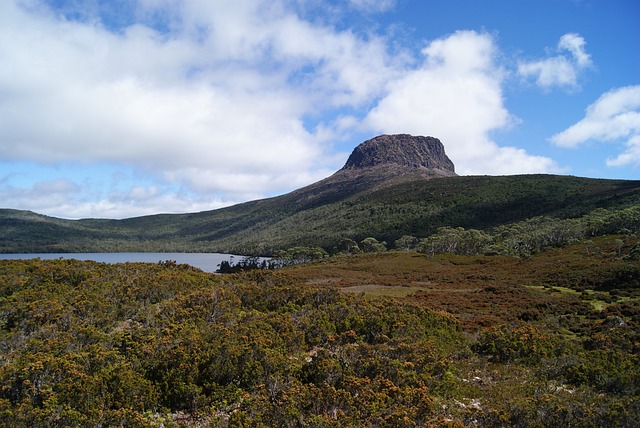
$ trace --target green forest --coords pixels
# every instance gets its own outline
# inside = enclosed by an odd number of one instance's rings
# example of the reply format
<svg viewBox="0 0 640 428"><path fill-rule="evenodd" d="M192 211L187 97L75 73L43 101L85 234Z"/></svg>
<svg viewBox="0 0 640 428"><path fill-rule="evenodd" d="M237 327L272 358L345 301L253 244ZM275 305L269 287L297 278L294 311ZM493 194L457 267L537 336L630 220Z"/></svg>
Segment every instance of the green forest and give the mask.
<svg viewBox="0 0 640 428"><path fill-rule="evenodd" d="M478 426L505 427L595 426L633 427L640 412L640 265L637 260L639 239L635 234L597 236L525 255L466 255L459 252L374 251L328 257L275 270L253 270L227 275L209 274L175 262L108 264L70 260L0 261L0 425L16 427L80 426L175 427L352 427Z"/></svg>
<svg viewBox="0 0 640 428"><path fill-rule="evenodd" d="M380 170L365 171L354 177L337 174L322 181L282 196L244 203L213 211L187 214L164 214L118 220L106 219L65 220L23 211L0 209L0 253L123 252L212 252L270 257L278 251L300 246L320 248L329 253L341 252L340 244L346 237L358 243L367 238L373 238L393 249L396 241L406 235L424 239L437 233L440 227L475 229L491 235L492 240L508 246L491 250L523 252L527 249L516 249L508 242L499 242L513 224L522 226L521 236L537 228L530 219L549 219L568 227L567 240L633 229L614 217L625 217L628 221L640 223L640 181L595 179L553 175L489 176L464 176L429 179L417 174L405 173L397 175ZM564 237L550 237L559 244ZM552 225L548 220L543 226L548 230ZM601 224L610 224L609 230L602 229Z"/></svg>

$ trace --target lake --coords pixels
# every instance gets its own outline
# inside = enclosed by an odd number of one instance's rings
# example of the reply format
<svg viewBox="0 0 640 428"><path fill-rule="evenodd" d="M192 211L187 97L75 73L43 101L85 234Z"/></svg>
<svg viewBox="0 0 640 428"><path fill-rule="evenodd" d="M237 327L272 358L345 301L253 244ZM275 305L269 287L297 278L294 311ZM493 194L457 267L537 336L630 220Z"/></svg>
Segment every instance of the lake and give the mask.
<svg viewBox="0 0 640 428"><path fill-rule="evenodd" d="M172 260L179 264L188 264L204 271L209 272L215 272L222 261L230 261L234 264L245 258L244 256L216 253L32 253L30 254L0 254L0 260L5 260L28 259L39 258L43 260L62 259L90 260L107 263L144 262L156 263L163 261Z"/></svg>

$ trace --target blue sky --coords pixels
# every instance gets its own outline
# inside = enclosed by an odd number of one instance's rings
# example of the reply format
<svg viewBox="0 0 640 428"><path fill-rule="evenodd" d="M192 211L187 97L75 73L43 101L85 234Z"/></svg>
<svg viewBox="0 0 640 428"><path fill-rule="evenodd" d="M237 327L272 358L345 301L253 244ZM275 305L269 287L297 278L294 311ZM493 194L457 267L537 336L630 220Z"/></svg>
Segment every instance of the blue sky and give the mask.
<svg viewBox="0 0 640 428"><path fill-rule="evenodd" d="M120 218L159 213L195 212L285 193L324 178L339 169L357 144L382 133L406 133L439 137L460 175L550 173L602 178L639 179L640 171L640 3L635 0L236 0L3 0L0 9L0 208L24 209L63 218Z"/></svg>

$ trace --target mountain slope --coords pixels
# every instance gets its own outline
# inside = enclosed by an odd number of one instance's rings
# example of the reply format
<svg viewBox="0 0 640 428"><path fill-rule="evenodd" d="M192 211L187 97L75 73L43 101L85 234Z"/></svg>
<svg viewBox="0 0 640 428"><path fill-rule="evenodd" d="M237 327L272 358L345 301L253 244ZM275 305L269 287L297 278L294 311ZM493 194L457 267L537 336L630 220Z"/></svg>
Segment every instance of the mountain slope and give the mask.
<svg viewBox="0 0 640 428"><path fill-rule="evenodd" d="M0 210L0 252L147 251L206 251L266 255L275 250L300 245L330 248L344 237L360 240L368 236L391 242L405 234L424 238L443 226L486 229L543 215L562 218L579 217L597 208L618 209L640 204L640 181L595 179L552 175L489 176L455 176L453 163L447 158L441 142L433 137L379 136L358 146L343 168L328 178L282 196L249 202L218 210L187 214L165 214L118 220L85 219L81 220L63 220L15 210Z"/></svg>

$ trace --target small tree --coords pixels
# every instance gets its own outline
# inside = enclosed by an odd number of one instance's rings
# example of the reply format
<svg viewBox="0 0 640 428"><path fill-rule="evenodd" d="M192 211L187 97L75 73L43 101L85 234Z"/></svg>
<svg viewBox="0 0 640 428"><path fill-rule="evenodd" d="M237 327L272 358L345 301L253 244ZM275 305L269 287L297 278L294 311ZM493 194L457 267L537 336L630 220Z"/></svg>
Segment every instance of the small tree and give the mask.
<svg viewBox="0 0 640 428"><path fill-rule="evenodd" d="M337 247L337 249L341 252L348 254L352 254L360 252L360 249L357 243L357 242L352 239L348 238L343 238L339 243Z"/></svg>
<svg viewBox="0 0 640 428"><path fill-rule="evenodd" d="M406 252L415 248L417 244L418 240L415 236L405 235L395 241L395 245L396 249L405 251Z"/></svg>
<svg viewBox="0 0 640 428"><path fill-rule="evenodd" d="M467 255L481 254L491 242L491 237L483 231L472 229L466 230L461 227L454 228L448 227L441 227L437 229L437 233L427 238L421 240L419 246L419 251L427 254L444 253L462 254Z"/></svg>
<svg viewBox="0 0 640 428"><path fill-rule="evenodd" d="M372 252L383 252L387 250L385 241L380 242L375 238L369 237L361 240L361 248L363 252L371 253Z"/></svg>

